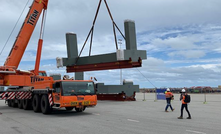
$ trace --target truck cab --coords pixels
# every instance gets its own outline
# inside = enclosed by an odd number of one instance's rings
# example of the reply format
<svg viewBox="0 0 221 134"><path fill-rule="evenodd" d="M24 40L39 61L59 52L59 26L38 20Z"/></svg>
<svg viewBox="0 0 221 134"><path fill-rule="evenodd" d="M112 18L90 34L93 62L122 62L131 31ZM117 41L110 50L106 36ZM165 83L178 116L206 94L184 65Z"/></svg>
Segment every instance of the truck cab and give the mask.
<svg viewBox="0 0 221 134"><path fill-rule="evenodd" d="M96 105L97 103L97 95L96 97L94 82L90 80L89 81L77 80L58 80L60 81L55 81L55 83L53 85L53 90L54 88L53 94L53 98L54 106L62 108L63 107L67 108L65 109L68 110L72 110L74 107L77 112L81 112L85 110L86 107L92 107Z"/></svg>

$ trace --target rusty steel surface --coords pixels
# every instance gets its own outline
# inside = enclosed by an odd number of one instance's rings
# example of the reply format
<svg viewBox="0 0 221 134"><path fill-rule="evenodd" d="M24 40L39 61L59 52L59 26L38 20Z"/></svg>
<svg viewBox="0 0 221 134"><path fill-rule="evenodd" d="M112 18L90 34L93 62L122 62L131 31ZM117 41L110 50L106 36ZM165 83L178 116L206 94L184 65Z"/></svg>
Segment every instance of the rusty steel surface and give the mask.
<svg viewBox="0 0 221 134"><path fill-rule="evenodd" d="M136 101L135 95L136 96L136 93L134 93L134 95L130 96L126 96L126 94L122 93L118 93L120 94L97 94L97 99L100 100L106 100L121 101Z"/></svg>
<svg viewBox="0 0 221 134"><path fill-rule="evenodd" d="M67 66L67 71L68 73L73 72L78 72L93 71L103 70L114 69L130 68L137 67L141 67L141 64L143 63L139 62L123 61L118 61L118 62L102 63L95 64L83 65Z"/></svg>

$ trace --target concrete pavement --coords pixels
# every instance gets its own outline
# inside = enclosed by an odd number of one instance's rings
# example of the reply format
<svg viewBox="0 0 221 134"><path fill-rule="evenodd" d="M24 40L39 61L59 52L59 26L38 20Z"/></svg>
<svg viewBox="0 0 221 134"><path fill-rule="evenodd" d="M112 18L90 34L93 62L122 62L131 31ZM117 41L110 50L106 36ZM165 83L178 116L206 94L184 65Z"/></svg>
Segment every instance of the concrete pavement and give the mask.
<svg viewBox="0 0 221 134"><path fill-rule="evenodd" d="M181 120L176 118L180 115L180 109L181 103L179 100L179 94L175 94L175 99L172 104L176 111L163 112L167 102L161 100L155 101L155 94L151 93L146 93L145 95L146 101L143 101L144 94L138 93L136 97L138 101L132 102L102 101L99 101L97 107L86 109L83 113L78 113L74 111L66 111L63 109L57 109L50 115L45 115L41 113L35 113L31 110L25 110L16 108L12 108L5 105L3 99L0 103L0 127L0 133L3 134L62 134L60 133L71 134L75 133L78 134L221 134L221 129L220 125L221 119L220 115L221 107L221 94L207 94L207 104L203 104L204 98L204 94L191 94L192 101L189 105L189 110L192 116L192 120L184 119ZM188 117L186 111L184 111L184 117Z"/></svg>

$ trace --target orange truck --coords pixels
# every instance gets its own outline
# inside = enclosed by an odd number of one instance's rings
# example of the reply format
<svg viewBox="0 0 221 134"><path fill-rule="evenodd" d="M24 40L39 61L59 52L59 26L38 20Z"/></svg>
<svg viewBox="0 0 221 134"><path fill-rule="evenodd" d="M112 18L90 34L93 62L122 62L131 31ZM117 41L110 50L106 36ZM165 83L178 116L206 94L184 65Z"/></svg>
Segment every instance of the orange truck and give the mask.
<svg viewBox="0 0 221 134"><path fill-rule="evenodd" d="M5 86L9 88L7 90L0 93L0 99L3 99L7 101L9 107L17 107L21 109L32 109L36 112L41 112L44 114L49 114L54 107L66 108L66 110L72 110L74 107L77 112L83 112L86 107L91 107L96 106L97 102L97 97L95 92L94 83L92 80L55 80L51 77L47 76L46 71L39 71L40 60L41 56L41 52L43 41L42 37L45 17L45 12L47 9L48 0L34 0L31 6L23 24L20 30L12 48L4 64L4 66L0 66L0 86ZM19 64L27 46L36 24L43 11L42 19L40 37L39 39L35 66L34 70L27 71L19 70L18 68Z"/></svg>

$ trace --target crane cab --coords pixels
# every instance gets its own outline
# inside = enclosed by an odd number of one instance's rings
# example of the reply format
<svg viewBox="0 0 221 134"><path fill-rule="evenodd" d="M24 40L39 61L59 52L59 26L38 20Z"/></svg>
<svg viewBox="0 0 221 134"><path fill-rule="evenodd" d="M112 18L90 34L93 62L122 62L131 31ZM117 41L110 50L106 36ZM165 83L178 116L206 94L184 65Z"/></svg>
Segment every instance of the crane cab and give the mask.
<svg viewBox="0 0 221 134"><path fill-rule="evenodd" d="M64 107L68 110L72 110L74 108L79 112L83 111L87 107L91 107L96 105L97 103L97 97L95 91L95 87L93 81L73 80L62 80L58 81L54 81L56 82L53 84L53 90L54 88L53 94L54 102L54 106L60 107L60 108Z"/></svg>

